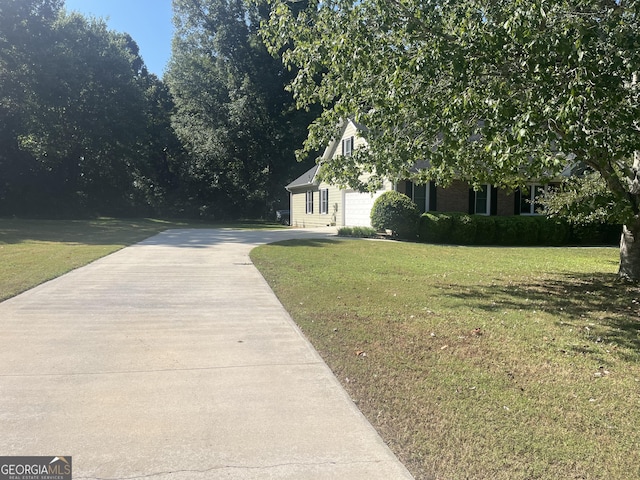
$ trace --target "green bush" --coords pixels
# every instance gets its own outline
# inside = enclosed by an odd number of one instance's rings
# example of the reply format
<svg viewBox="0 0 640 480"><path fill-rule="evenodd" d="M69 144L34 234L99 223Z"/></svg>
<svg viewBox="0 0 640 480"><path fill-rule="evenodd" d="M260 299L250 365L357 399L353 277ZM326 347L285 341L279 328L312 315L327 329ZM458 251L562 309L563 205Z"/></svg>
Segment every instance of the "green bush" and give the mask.
<svg viewBox="0 0 640 480"><path fill-rule="evenodd" d="M510 217L499 217L496 219L497 231L499 231L500 241L500 245L538 245L540 224L535 216L514 216Z"/></svg>
<svg viewBox="0 0 640 480"><path fill-rule="evenodd" d="M477 228L477 216L473 216L468 214L451 214L452 220L452 226L450 232L450 237L448 243L451 243L463 245L470 245L475 243Z"/></svg>
<svg viewBox="0 0 640 480"><path fill-rule="evenodd" d="M419 236L421 241L436 243L451 243L463 245L500 245L507 246L530 245L548 245L557 246L569 244L616 244L620 235L621 225L570 226L566 221L540 216L489 216L458 213L450 213L428 212L420 217Z"/></svg>
<svg viewBox="0 0 640 480"><path fill-rule="evenodd" d="M421 215L419 220L418 235L420 241L427 243L432 242L436 242L433 225L435 221L435 216L429 213L425 213Z"/></svg>
<svg viewBox="0 0 640 480"><path fill-rule="evenodd" d="M377 236L377 232L374 228L357 226L355 227L341 227L338 231L338 236L352 237L363 238L373 238Z"/></svg>
<svg viewBox="0 0 640 480"><path fill-rule="evenodd" d="M601 226L602 231L602 235L601 239L603 244L610 245L618 245L620 241L623 226L620 224L607 224Z"/></svg>
<svg viewBox="0 0 640 480"><path fill-rule="evenodd" d="M496 217L480 215L473 216L476 226L476 234L474 244L481 245L492 245L495 243L496 233L496 223L495 219Z"/></svg>
<svg viewBox="0 0 640 480"><path fill-rule="evenodd" d="M564 245L568 242L569 234L569 225L564 221L559 220L542 216L536 216L535 218L538 224L538 244L542 245L557 246Z"/></svg>
<svg viewBox="0 0 640 480"><path fill-rule="evenodd" d="M453 224L453 219L451 214L443 213L424 213L420 219L419 234L420 240L424 242L443 243L450 242L451 235L451 231Z"/></svg>
<svg viewBox="0 0 640 480"><path fill-rule="evenodd" d="M407 196L395 191L387 191L378 197L374 203L371 212L371 224L377 231L390 230L394 236L407 239L413 239L416 237L418 230L419 211L415 203Z"/></svg>
<svg viewBox="0 0 640 480"><path fill-rule="evenodd" d="M598 224L573 224L570 228L570 242L582 245L602 245L606 244L613 245L618 244L622 229L622 225Z"/></svg>
<svg viewBox="0 0 640 480"><path fill-rule="evenodd" d="M517 216L512 218L516 219L517 239L517 245L538 245L539 228L539 224L535 216Z"/></svg>
<svg viewBox="0 0 640 480"><path fill-rule="evenodd" d="M516 245L518 240L518 231L516 222L512 219L516 217L496 217L496 227L495 244L504 246L511 245Z"/></svg>

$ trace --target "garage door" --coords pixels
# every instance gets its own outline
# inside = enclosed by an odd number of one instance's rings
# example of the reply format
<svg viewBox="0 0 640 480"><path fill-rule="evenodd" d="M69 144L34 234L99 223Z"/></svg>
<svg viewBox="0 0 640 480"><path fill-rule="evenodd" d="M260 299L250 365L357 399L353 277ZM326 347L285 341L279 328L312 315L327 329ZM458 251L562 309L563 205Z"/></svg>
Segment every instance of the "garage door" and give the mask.
<svg viewBox="0 0 640 480"><path fill-rule="evenodd" d="M382 192L381 190L373 195L369 193L351 192L346 192L345 195L344 209L345 215L345 226L371 226L370 219L370 215L371 209L375 200Z"/></svg>

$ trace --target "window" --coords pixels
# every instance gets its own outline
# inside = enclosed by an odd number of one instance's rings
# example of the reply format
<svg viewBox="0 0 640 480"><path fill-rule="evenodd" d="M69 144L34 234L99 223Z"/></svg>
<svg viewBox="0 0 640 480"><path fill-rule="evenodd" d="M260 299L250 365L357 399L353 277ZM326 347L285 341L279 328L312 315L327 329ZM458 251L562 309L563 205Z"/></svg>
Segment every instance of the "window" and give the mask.
<svg viewBox="0 0 640 480"><path fill-rule="evenodd" d="M342 155L346 157L351 156L354 149L354 137L352 136L353 137L346 138L342 140Z"/></svg>
<svg viewBox="0 0 640 480"><path fill-rule="evenodd" d="M406 194L411 197L411 198L417 206L420 213L424 213L429 210L428 199L429 201L429 184L414 184L413 182L407 181L406 184Z"/></svg>
<svg viewBox="0 0 640 480"><path fill-rule="evenodd" d="M328 214L329 212L328 191L329 193L328 189L321 189L320 192L320 214Z"/></svg>
<svg viewBox="0 0 640 480"><path fill-rule="evenodd" d="M475 214L488 215L491 213L490 204L491 198L489 185L483 185L481 190L475 191L474 212Z"/></svg>
<svg viewBox="0 0 640 480"><path fill-rule="evenodd" d="M520 190L520 215L536 215L544 207L536 200L547 191L547 187L539 184L532 184L523 189Z"/></svg>
<svg viewBox="0 0 640 480"><path fill-rule="evenodd" d="M313 191L307 191L306 194L306 214L313 214Z"/></svg>

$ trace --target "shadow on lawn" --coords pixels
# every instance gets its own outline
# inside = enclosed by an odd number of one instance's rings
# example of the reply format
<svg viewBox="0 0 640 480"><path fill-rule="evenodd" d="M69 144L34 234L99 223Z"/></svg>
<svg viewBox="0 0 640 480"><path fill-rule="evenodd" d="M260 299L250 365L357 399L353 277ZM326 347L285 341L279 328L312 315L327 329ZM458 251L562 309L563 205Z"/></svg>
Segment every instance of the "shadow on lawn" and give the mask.
<svg viewBox="0 0 640 480"><path fill-rule="evenodd" d="M595 276L591 274L564 274L525 283L505 285L503 281L464 288L452 287L449 295L461 299L476 308L491 312L500 312L506 309L521 310L536 310L558 315L557 325L572 327L577 331L584 331L584 339L591 344L572 348L578 353L588 353L594 343L611 344L640 353L640 286L619 281L616 275L606 274Z"/></svg>
<svg viewBox="0 0 640 480"><path fill-rule="evenodd" d="M325 246L329 244L336 244L336 238L314 238L312 239L293 239L285 240L277 242L277 245L281 246L292 247L321 247Z"/></svg>
<svg viewBox="0 0 640 480"><path fill-rule="evenodd" d="M141 240L172 226L173 223L142 219L130 219L62 220L28 220L0 219L0 243L9 244L16 244L31 241L99 245L116 244L121 243L125 244Z"/></svg>

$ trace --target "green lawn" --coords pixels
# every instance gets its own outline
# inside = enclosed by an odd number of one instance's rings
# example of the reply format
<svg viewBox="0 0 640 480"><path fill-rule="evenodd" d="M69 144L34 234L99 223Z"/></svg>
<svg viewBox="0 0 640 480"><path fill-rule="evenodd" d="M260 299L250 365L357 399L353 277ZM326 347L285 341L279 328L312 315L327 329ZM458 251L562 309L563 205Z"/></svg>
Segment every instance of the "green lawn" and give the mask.
<svg viewBox="0 0 640 480"><path fill-rule="evenodd" d="M192 228L220 226L195 222L168 221L149 219L124 220L104 218L92 220L42 220L0 219L0 302L30 288L115 251L144 239L169 228ZM269 226L256 223L239 223L231 225L237 228L248 227L252 228Z"/></svg>
<svg viewBox="0 0 640 480"><path fill-rule="evenodd" d="M251 256L296 322L332 368L354 400L417 479L640 479L640 334L640 288L616 282L618 251L614 248L485 248L442 246L385 241L329 240L321 241L293 241L260 247Z"/></svg>

